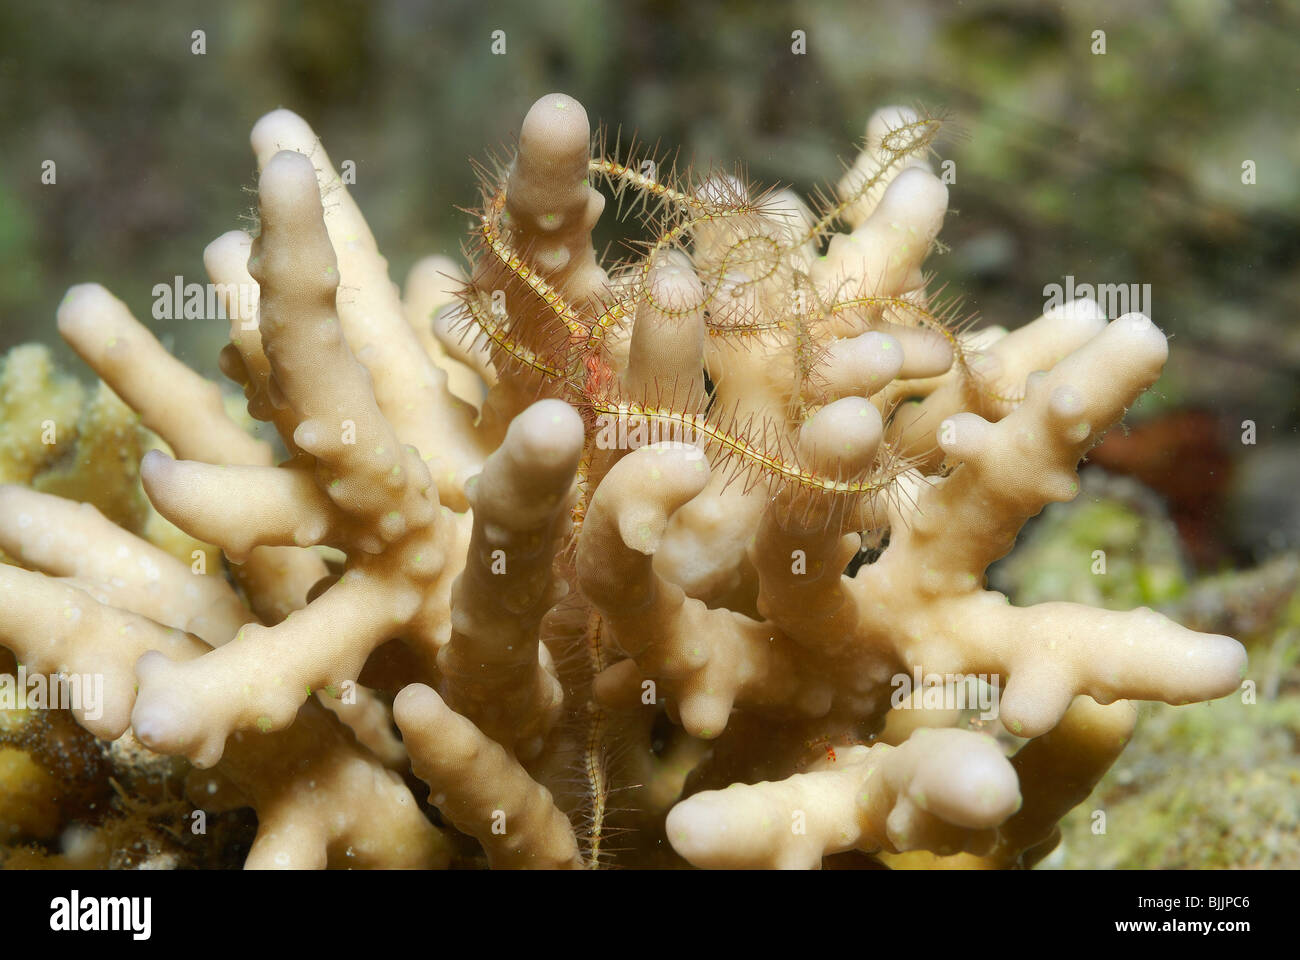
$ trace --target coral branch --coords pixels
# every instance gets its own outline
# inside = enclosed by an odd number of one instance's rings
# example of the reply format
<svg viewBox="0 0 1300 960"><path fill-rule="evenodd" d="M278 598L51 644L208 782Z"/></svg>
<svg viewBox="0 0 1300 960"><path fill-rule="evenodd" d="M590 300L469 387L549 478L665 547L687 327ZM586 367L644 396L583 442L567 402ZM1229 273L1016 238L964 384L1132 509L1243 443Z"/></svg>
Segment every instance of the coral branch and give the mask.
<svg viewBox="0 0 1300 960"><path fill-rule="evenodd" d="M238 473L225 471L225 493L248 506L222 517L201 511L193 517L217 542L229 543L236 555L264 542L315 542L333 532L344 546L354 546L345 575L300 613L270 629L252 625L220 650L183 665L156 655L143 658L138 668L141 690L132 719L139 738L156 750L185 754L202 767L217 761L227 738L235 730L280 730L292 723L305 696L322 687L355 681L372 650L401 631L432 646L444 641L449 617L445 592L456 570L447 563L460 529L439 506L426 467L412 447L402 447L371 394L369 376L341 337L332 302L337 281L312 164L301 155L283 151L265 165L261 188L263 230L251 253L261 292L261 339L271 368L272 386L299 418L292 438L302 453L282 469L292 477L270 483L259 467ZM166 507L180 509L195 490L186 480L213 489L218 468L176 464L154 457L147 466L148 481ZM318 491L286 520L279 512L293 492L304 490L306 469L313 468ZM254 534L231 529L255 519L270 529Z"/></svg>
<svg viewBox="0 0 1300 960"><path fill-rule="evenodd" d="M71 577L64 581L11 566L0 566L1 640L17 653L30 672L103 679L102 701L85 691L72 712L94 734L111 740L125 732L135 697L134 669L145 651L164 651L172 661L192 663L209 651L208 645L180 626L207 633L217 644L249 616L222 579L197 576L176 559L111 524L90 507L12 487L0 487L0 536L20 561ZM449 856L440 834L422 817L407 788L316 703L306 703L289 732L233 740L222 762L204 783L225 786L226 806L253 805L259 812L259 832L247 865L251 867L371 866L430 867L445 865ZM218 789L190 791L200 807Z"/></svg>
<svg viewBox="0 0 1300 960"><path fill-rule="evenodd" d="M263 174L279 152L293 151L311 158L320 196L329 202L323 216L328 236L323 242L339 256L334 278L345 292L338 301L338 320L344 335L373 380L376 401L403 444L416 446L438 484L439 497L453 509L464 509L461 493L465 479L479 469L484 455L473 430L474 410L446 390L446 375L427 355L404 317L398 293L366 222L309 125L288 110L276 110L257 122L250 137ZM264 204L262 214L265 231L268 211ZM259 276L251 260L250 271Z"/></svg>
<svg viewBox="0 0 1300 960"><path fill-rule="evenodd" d="M100 285L86 284L70 289L58 311L59 330L66 340L179 456L207 463L270 466L273 459L270 447L245 433L226 414L219 389L176 360L130 314L125 306ZM236 572L258 613L273 623L304 604L307 590L326 573L319 559L300 551L262 550L250 554Z"/></svg>
<svg viewBox="0 0 1300 960"><path fill-rule="evenodd" d="M642 675L660 680L691 735L710 739L721 734L735 701L795 703L816 710L822 683L803 679L788 640L769 626L726 610L711 610L653 572L652 559L672 511L702 490L708 478L708 467L698 448L676 444L654 444L627 456L614 467L595 495L583 527L578 556L578 579L584 594L602 614L617 646L635 662Z"/></svg>
<svg viewBox="0 0 1300 960"><path fill-rule="evenodd" d="M405 688L394 701L394 717L409 747L415 772L430 788L430 799L456 827L482 842L491 866L540 869L579 868L582 864L573 830L544 787L532 780L507 751L476 728L472 722L449 709L432 689L419 684Z"/></svg>
<svg viewBox="0 0 1300 960"><path fill-rule="evenodd" d="M452 588L452 636L438 657L449 704L476 724L487 735L529 758L540 751L545 733L556 722L563 695L558 682L539 659L539 629L543 616L568 590L552 573L552 564L571 527L570 511L576 494L574 477L582 451L584 425L572 408L558 400L542 400L528 409L511 424L501 447L489 457L482 473L471 480L467 492L474 518L467 563Z"/></svg>
<svg viewBox="0 0 1300 960"><path fill-rule="evenodd" d="M856 848L865 852L927 849L947 853L963 850L986 852L995 844L995 829L1021 805L1015 773L991 737L964 731L923 729L901 746L853 747L831 766L776 782L730 786L724 790L699 793L676 805L668 816L667 833L675 849L696 867L814 869L825 855Z"/></svg>

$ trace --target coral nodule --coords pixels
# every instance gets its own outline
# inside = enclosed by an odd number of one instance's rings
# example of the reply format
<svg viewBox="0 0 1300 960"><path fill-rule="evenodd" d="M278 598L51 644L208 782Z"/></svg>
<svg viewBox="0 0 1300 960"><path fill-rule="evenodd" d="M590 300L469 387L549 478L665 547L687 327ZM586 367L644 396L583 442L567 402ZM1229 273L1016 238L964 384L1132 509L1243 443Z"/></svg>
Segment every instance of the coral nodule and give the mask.
<svg viewBox="0 0 1300 960"><path fill-rule="evenodd" d="M1094 302L1079 299L1014 330L972 328L921 272L945 218L949 190L930 168L939 118L893 107L872 116L862 152L835 189L807 204L790 191L758 191L737 174L679 172L631 147L594 140L582 105L550 93L528 111L511 161L484 173L466 273L440 256L417 263L401 296L362 216L307 123L284 109L263 117L251 132L260 170L258 232L221 235L203 257L232 333L220 369L243 386L248 414L275 427L281 454L234 418L219 388L181 364L102 286L74 286L58 309L59 332L108 387L84 413L77 384L60 385L41 347L15 349L2 374L0 640L25 674L102 679L100 702L71 702L71 716L103 742L132 736L151 753L189 760L188 802L206 812L252 806L258 819L247 867L662 866L811 868L850 850L865 864L1031 867L1058 843L1057 824L1113 763L1134 729L1133 699L1182 704L1237 690L1246 654L1233 638L1194 632L1147 608L1122 613L1057 601L1021 608L984 586L986 572L1045 505L1077 495L1079 462L1162 371L1167 338L1141 313L1107 320ZM601 262L591 240L609 194L645 231L626 260ZM998 738L960 712L976 701L1006 729ZM436 816L421 808L414 777L426 783Z"/></svg>

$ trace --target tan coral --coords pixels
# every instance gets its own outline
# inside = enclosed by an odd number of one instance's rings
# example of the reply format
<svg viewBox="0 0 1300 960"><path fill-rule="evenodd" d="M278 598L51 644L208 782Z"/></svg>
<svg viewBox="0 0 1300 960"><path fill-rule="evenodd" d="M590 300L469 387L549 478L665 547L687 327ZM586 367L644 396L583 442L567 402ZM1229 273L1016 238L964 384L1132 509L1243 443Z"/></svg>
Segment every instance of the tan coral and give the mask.
<svg viewBox="0 0 1300 960"><path fill-rule="evenodd" d="M542 869L577 868L582 866L574 831L545 788L533 780L502 746L482 733L469 720L449 709L433 690L420 684L405 688L394 701L394 716L410 747L414 772L430 786L430 801L440 808L457 828L481 841L492 866Z"/></svg>
<svg viewBox="0 0 1300 960"><path fill-rule="evenodd" d="M556 720L564 697L539 636L542 618L568 590L551 572L556 552L568 537L576 492L574 477L582 451L583 424L572 408L557 400L542 400L514 419L504 441L465 491L475 518L466 563L452 589L452 633L437 657L450 704L492 738L529 758L537 755Z"/></svg>
<svg viewBox="0 0 1300 960"><path fill-rule="evenodd" d="M816 770L773 783L766 782L698 793L677 805L668 816L667 832L675 848L694 865L713 868L815 868L826 855L852 849L868 852L925 849L948 853L964 849L985 853L996 844L996 828L1021 806L1015 773L992 738L966 731L925 729L900 746L853 747L833 763L824 760Z"/></svg>
<svg viewBox="0 0 1300 960"><path fill-rule="evenodd" d="M103 677L103 701L73 704L78 721L97 736L114 740L127 729L135 696L134 666L145 651L163 651L177 662L200 656L227 640L251 616L222 578L194 576L186 565L108 522L93 508L11 486L2 488L0 543L22 563L59 579L12 567L0 568L0 588L6 608L0 638L34 674ZM447 851L436 830L421 815L405 785L313 702L308 703L289 732L234 739L214 776L227 785L225 805L255 805L261 827L248 867L304 867L354 863L360 866L434 866L447 861ZM193 799L201 806L210 798L200 791Z"/></svg>
<svg viewBox="0 0 1300 960"><path fill-rule="evenodd" d="M285 439L300 453L283 466L222 467L150 456L141 468L148 492L163 514L239 558L255 547L328 543L349 552L350 564L338 581L305 608L271 628L250 625L220 650L182 666L153 655L138 665L141 688L133 719L137 735L154 749L183 753L204 766L219 759L226 738L235 730L282 729L292 723L304 698L317 689L356 681L370 652L401 629L433 656L450 629L445 598L460 554L463 527L439 503L427 467L415 448L401 443L370 389L370 376L344 341L333 303L338 280L313 167L301 154L284 151L266 163L261 184L262 232L249 257L260 286L260 332L275 391L292 410L293 433Z"/></svg>
<svg viewBox="0 0 1300 960"><path fill-rule="evenodd" d="M679 855L700 866L817 867L826 855L853 849L897 865L1029 866L1051 849L1055 824L1114 760L1132 728L1130 699L1205 700L1235 690L1246 660L1235 640L1191 632L1151 611L1114 612L1052 602L1019 610L983 583L1029 517L1076 492L1078 462L1161 372L1168 344L1145 316L1107 322L1086 301L1051 312L1017 332L960 330L921 272L947 213L948 191L925 161L939 126L934 118L890 107L871 119L866 147L832 199L811 209L788 192L769 196L728 175L654 179L634 157L591 156L589 118L575 99L550 93L528 112L512 162L485 186L470 270L433 257L416 263L402 301L367 226L308 125L286 110L267 115L252 132L260 169L260 234L225 233L203 257L231 327L221 369L242 386L250 415L275 426L288 457L284 462L227 416L221 392L181 365L101 287L74 287L59 310L60 330L101 377L172 449L146 454L139 471L152 506L188 534L221 547L242 595L225 582L223 563L199 572L81 506L16 487L0 488L0 547L21 566L0 567L0 639L34 670L102 673L108 691L102 714L77 718L101 738L132 731L149 748L192 760L191 797L216 809L251 803L260 823L249 866L446 866L449 841L424 818L397 773L411 767L447 821L480 843L493 866L592 867L608 856L608 816L641 826L632 851L660 863L659 828ZM74 432L80 399L31 351L6 366L4 403L20 425L0 460L24 484L53 461L30 434L46 418ZM946 727L955 710L899 717L919 701L892 697L897 677L915 672L996 680L1002 724L1028 742L1008 760L990 736ZM605 185L654 200L647 254L606 269L591 244ZM629 753L643 814L615 811L619 753ZM864 542L889 545L858 565Z"/></svg>
<svg viewBox="0 0 1300 960"><path fill-rule="evenodd" d="M262 171L280 151L293 151L311 158L321 193L328 199L323 218L339 281L346 293L337 299L338 320L360 364L370 374L376 402L402 443L413 445L428 464L442 502L456 510L464 509L463 482L478 469L486 453L472 427L475 411L446 390L446 375L426 354L405 318L396 285L388 277L386 261L380 254L366 222L312 130L301 118L287 110L277 110L260 119L250 135Z"/></svg>

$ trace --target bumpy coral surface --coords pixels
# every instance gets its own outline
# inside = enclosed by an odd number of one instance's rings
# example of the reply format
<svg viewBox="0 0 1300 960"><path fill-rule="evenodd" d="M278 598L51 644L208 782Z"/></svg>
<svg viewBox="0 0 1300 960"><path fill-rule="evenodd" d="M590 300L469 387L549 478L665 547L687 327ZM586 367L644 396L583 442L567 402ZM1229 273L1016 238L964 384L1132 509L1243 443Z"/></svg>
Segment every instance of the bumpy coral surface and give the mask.
<svg viewBox="0 0 1300 960"><path fill-rule="evenodd" d="M1133 698L1187 704L1236 690L1246 659L1236 640L1191 631L1146 608L1123 613L1055 601L1019 608L984 583L1027 519L1078 492L1077 464L1162 371L1167 339L1142 314L1107 320L1089 300L1065 305L1016 330L970 330L928 286L922 268L944 220L949 192L928 163L940 121L895 107L871 118L863 151L833 192L808 205L789 191L759 192L731 173L677 174L637 149L595 149L583 106L553 93L529 110L511 161L485 175L467 272L437 256L416 264L402 298L363 218L308 124L283 109L263 117L251 135L260 170L258 236L230 232L210 244L203 259L231 326L221 369L243 387L249 414L279 432L281 456L230 417L219 389L180 364L101 286L73 287L58 310L59 332L108 386L87 414L36 347L10 359L4 382L6 484L0 497L0 641L29 674L103 677L103 702L70 705L87 732L190 761L188 801L205 812L252 806L259 822L247 867L440 867L467 860L505 867L651 866L817 867L832 853L899 865L1032 866L1056 845L1058 822L1103 776L1133 731ZM632 257L602 263L590 236L607 202L601 186L643 224ZM112 421L130 455L113 463L100 420L117 416L119 397L141 422ZM988 697L975 724L953 693ZM427 785L434 818L412 793L412 773ZM995 713L1006 732L1000 741L984 729Z"/></svg>

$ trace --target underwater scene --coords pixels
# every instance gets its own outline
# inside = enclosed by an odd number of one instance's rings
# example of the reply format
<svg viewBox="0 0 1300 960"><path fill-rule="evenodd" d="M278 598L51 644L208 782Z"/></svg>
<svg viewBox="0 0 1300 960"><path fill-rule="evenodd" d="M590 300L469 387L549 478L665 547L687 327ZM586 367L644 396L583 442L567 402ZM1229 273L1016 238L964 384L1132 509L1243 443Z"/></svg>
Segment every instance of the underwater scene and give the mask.
<svg viewBox="0 0 1300 960"><path fill-rule="evenodd" d="M0 870L452 869L1284 870L1300 865L1300 143L1294 68L1300 60L1300 4L1292 2L724 2L175 2L161 5L8 0L0 10Z"/></svg>

